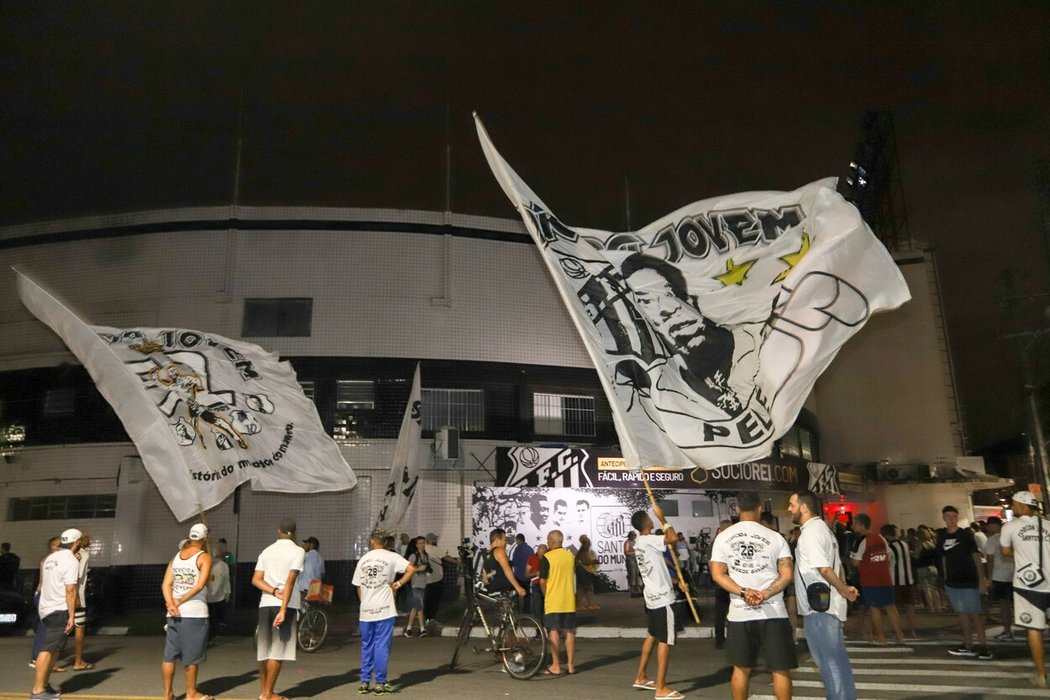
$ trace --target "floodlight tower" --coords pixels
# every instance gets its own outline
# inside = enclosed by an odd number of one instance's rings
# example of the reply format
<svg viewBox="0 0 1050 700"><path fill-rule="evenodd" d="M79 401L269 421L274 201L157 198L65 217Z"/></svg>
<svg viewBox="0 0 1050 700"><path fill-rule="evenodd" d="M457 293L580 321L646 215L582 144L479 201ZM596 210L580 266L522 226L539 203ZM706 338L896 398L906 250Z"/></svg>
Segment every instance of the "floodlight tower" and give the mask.
<svg viewBox="0 0 1050 700"><path fill-rule="evenodd" d="M849 163L849 174L845 181L844 196L859 209L863 218L888 249L892 251L910 247L911 239L898 162L893 120L891 111L867 111L862 120L862 137L857 146L854 159Z"/></svg>

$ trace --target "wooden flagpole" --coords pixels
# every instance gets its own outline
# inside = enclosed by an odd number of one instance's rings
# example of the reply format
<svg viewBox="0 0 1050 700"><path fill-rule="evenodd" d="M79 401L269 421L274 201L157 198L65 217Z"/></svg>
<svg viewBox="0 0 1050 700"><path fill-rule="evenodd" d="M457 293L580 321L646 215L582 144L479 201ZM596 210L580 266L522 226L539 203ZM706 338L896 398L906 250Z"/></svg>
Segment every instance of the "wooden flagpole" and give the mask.
<svg viewBox="0 0 1050 700"><path fill-rule="evenodd" d="M684 579L675 547L673 545L670 549L671 558L673 562L675 570L680 581L684 581ZM654 510L658 507L646 474L642 469L642 478L646 491ZM690 590L686 595L687 601L695 622L700 624L700 617L695 607ZM666 527L666 522L662 522L660 527Z"/></svg>

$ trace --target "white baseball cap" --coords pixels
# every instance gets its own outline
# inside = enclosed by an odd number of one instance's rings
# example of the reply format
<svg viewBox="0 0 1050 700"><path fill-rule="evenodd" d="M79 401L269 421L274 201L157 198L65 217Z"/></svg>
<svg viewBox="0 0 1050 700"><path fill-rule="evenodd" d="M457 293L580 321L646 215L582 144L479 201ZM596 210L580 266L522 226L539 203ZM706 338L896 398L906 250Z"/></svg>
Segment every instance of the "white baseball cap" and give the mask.
<svg viewBox="0 0 1050 700"><path fill-rule="evenodd" d="M1032 507L1037 507L1038 503L1036 498L1030 491L1025 490L1014 493L1012 497L1013 501Z"/></svg>
<svg viewBox="0 0 1050 700"><path fill-rule="evenodd" d="M199 523L190 528L189 539L194 541L201 540L207 537L208 533L208 529L206 525Z"/></svg>
<svg viewBox="0 0 1050 700"><path fill-rule="evenodd" d="M82 536L82 532L74 528L70 528L62 532L60 536L60 540L62 544L71 544L80 540Z"/></svg>

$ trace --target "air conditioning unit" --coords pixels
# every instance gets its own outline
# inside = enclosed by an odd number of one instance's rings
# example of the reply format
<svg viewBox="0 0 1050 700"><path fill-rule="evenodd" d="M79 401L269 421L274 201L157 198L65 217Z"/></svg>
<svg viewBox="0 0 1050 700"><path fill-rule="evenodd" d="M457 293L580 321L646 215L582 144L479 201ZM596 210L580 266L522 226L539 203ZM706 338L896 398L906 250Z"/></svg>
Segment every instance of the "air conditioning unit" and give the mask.
<svg viewBox="0 0 1050 700"><path fill-rule="evenodd" d="M914 481L927 477L927 474L921 472L920 465L912 464L882 464L877 466L877 474L879 481L897 482Z"/></svg>
<svg viewBox="0 0 1050 700"><path fill-rule="evenodd" d="M449 462L457 462L461 457L459 429L454 427L444 427L435 431L434 457L436 461Z"/></svg>

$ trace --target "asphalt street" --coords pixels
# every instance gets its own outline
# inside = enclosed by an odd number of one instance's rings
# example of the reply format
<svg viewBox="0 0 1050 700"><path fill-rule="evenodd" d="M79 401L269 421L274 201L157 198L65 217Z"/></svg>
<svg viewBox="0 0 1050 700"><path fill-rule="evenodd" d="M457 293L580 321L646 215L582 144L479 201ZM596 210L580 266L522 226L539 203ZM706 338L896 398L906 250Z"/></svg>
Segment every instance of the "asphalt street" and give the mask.
<svg viewBox="0 0 1050 700"><path fill-rule="evenodd" d="M455 640L435 637L406 639L397 636L391 649L390 680L402 686L400 695L465 700L497 697L514 698L644 698L652 695L631 689L641 639L580 639L576 675L518 681L506 675L490 653L465 653L455 673L447 669ZM1027 684L1031 671L1026 648L1019 642L995 645L996 661L961 659L947 655L945 640L927 639L905 647L880 647L861 643L849 645L860 697L902 700L913 698L940 698L960 700L995 697L1050 697L1050 691L1036 690ZM94 636L87 639L86 658L96 664L95 670L54 674L53 683L67 700L135 700L161 697L160 669L163 637L157 636ZM314 654L300 653L297 661L285 664L276 690L289 698L342 698L357 695L360 644L352 636L336 635ZM199 689L224 700L251 700L259 696L252 637L221 637L201 668ZM684 639L673 650L668 684L690 697L729 698L729 670L710 639ZM33 671L27 667L31 639L22 637L0 638L0 700L27 698ZM818 674L803 651L800 668L795 674L795 698L824 697ZM757 672L752 683L752 697L758 700L773 697L769 673ZM175 690L182 691L182 677L179 671Z"/></svg>

